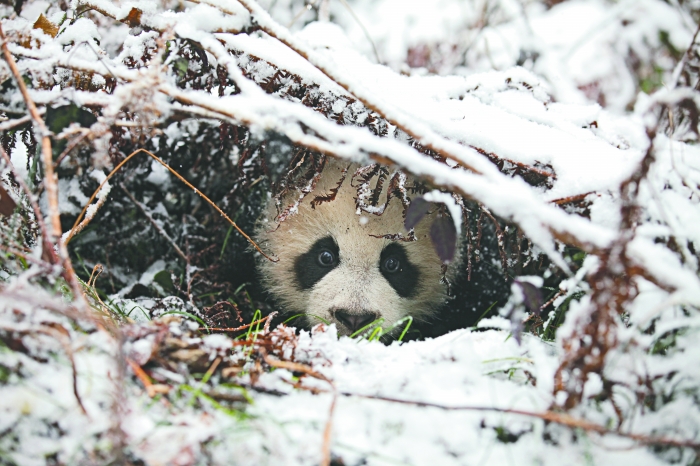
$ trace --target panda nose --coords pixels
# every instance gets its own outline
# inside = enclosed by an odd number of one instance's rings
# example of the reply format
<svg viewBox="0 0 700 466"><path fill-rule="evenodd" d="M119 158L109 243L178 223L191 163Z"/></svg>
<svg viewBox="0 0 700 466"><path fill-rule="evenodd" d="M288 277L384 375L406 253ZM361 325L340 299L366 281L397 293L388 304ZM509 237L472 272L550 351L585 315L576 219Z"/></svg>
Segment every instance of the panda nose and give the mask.
<svg viewBox="0 0 700 466"><path fill-rule="evenodd" d="M338 321L348 328L351 333L352 333L358 330L377 319L377 314L369 312L352 313L346 310L339 310L335 312L335 316Z"/></svg>

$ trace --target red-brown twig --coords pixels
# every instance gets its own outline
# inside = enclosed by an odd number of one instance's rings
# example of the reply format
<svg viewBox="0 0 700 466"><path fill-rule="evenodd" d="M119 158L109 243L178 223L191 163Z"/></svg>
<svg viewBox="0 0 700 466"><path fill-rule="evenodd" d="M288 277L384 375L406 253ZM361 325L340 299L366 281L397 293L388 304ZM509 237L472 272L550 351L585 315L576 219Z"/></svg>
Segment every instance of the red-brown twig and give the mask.
<svg viewBox="0 0 700 466"><path fill-rule="evenodd" d="M321 466L329 466L331 462L332 424L338 393L333 382L323 375L315 371L309 366L304 364L288 361L284 361L272 358L263 351L264 359L266 363L273 367L286 369L295 372L300 372L320 380L327 382L331 387L332 398L328 417L323 434L322 453Z"/></svg>
<svg viewBox="0 0 700 466"><path fill-rule="evenodd" d="M557 199L550 201L552 204L562 205L574 202L582 201L588 196L596 193L593 191L580 194Z"/></svg>
<svg viewBox="0 0 700 466"><path fill-rule="evenodd" d="M475 411L494 412L519 415L536 418L573 428L576 428L601 434L609 434L631 439L645 445L655 445L692 448L696 449L700 448L700 442L696 441L677 440L665 437L657 437L614 430L583 419L576 418L568 414L550 411L538 412L515 409L481 406L453 406L427 402L406 400L376 395L366 395L347 392L339 392L343 396L364 398L423 407L430 407L444 410L465 411Z"/></svg>
<svg viewBox="0 0 700 466"><path fill-rule="evenodd" d="M50 336L56 339L62 346L70 362L72 370L72 376L73 392L77 403L84 415L90 418L84 406L78 390L77 374L77 370L74 357L74 351L70 344L70 340L66 330L62 329L65 333L63 333L56 329L44 326L40 327L35 327L28 329L18 329L2 325L0 328L8 332L12 332L28 334L32 335L38 333Z"/></svg>
<svg viewBox="0 0 700 466"><path fill-rule="evenodd" d="M47 234L47 230L39 207L33 194L19 172L15 168L11 161L11 158L0 145L0 154L13 173L16 181L17 181L24 192L31 206L42 237L42 247L43 251L42 256L46 260L54 264L58 263L58 259L56 255L52 244Z"/></svg>
<svg viewBox="0 0 700 466"><path fill-rule="evenodd" d="M118 184L122 190L136 206L141 212L149 221L162 237L172 246L175 251L185 262L185 263L189 264L189 261L187 257L184 253L174 241L147 211L144 205L137 201L135 197L130 193L122 183Z"/></svg>
<svg viewBox="0 0 700 466"><path fill-rule="evenodd" d="M90 133L86 131L82 134L71 141L61 154L59 155L54 163L54 168L58 168L65 157L87 137Z"/></svg>
<svg viewBox="0 0 700 466"><path fill-rule="evenodd" d="M32 120L32 118L29 114L25 116L17 119L8 120L0 124L0 132L8 131L18 126L23 125Z"/></svg>
<svg viewBox="0 0 700 466"><path fill-rule="evenodd" d="M54 241L60 237L61 232L60 217L58 205L58 194L57 179L54 172L50 137L50 133L39 113L30 95L19 70L7 46L7 40L0 24L0 33L1 47L3 51L5 59L11 71L15 78L32 120L38 131L42 141L42 152L45 174L45 184L47 192L52 230L50 233Z"/></svg>
<svg viewBox="0 0 700 466"><path fill-rule="evenodd" d="M103 187L127 162L140 153L144 153L148 155L163 166L187 186L192 189L209 204L235 228L257 251L270 261L277 262L279 258L272 258L263 252L256 242L251 238L212 201L177 172L173 169L161 159L146 149L141 148L133 152L117 165L101 183L94 192L77 218L70 232L65 241L65 245L70 241L75 234L79 225L87 210L97 195Z"/></svg>
<svg viewBox="0 0 700 466"><path fill-rule="evenodd" d="M127 362L136 376L140 379L146 390L148 395L152 398L158 394L168 393L170 389L167 385L157 384L153 384L150 379L148 375L139 364L132 360L126 357Z"/></svg>
<svg viewBox="0 0 700 466"><path fill-rule="evenodd" d="M243 325L239 327L231 328L216 328L208 327L199 330L201 331L213 331L230 332L234 332L246 329L254 325L262 322L266 322L266 326L271 319L275 313L271 313L271 314L265 317L247 324Z"/></svg>
<svg viewBox="0 0 700 466"><path fill-rule="evenodd" d="M44 169L44 184L46 188L51 227L51 231L45 231L52 244L56 244L64 269L64 276L83 311L89 306L84 298L65 244L59 240L62 232L60 221L60 212L58 202L58 181L53 169L53 162L50 133L30 95L14 59L7 46L7 39L0 24L0 44L6 61L16 81L35 126L40 134Z"/></svg>

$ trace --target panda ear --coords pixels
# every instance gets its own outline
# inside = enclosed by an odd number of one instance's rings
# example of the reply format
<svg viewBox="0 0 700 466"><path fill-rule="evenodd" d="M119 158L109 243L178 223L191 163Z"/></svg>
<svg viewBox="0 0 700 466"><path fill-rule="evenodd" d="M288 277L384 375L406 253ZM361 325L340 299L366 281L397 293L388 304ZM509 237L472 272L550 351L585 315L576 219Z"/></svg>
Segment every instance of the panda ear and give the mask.
<svg viewBox="0 0 700 466"><path fill-rule="evenodd" d="M457 233L454 223L451 218L443 216L435 218L430 228L430 238L438 257L446 264L452 261L455 257L457 242Z"/></svg>
<svg viewBox="0 0 700 466"><path fill-rule="evenodd" d="M419 197L412 200L405 214L404 227L408 230L414 228L427 213L433 205L433 204L427 201L423 197Z"/></svg>
<svg viewBox="0 0 700 466"><path fill-rule="evenodd" d="M331 235L318 240L310 247L308 251L296 258L294 262L294 269L296 282L298 290L307 290L311 288L339 264L339 247ZM319 261L319 257L324 251L328 251L333 255L335 260L333 263L323 264Z"/></svg>

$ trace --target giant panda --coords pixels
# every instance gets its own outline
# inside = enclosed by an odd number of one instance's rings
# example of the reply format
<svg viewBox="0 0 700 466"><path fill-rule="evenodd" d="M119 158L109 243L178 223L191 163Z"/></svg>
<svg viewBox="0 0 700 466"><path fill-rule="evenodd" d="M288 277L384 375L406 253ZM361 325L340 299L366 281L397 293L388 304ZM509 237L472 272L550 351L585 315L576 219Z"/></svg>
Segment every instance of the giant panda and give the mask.
<svg viewBox="0 0 700 466"><path fill-rule="evenodd" d="M255 238L263 250L278 256L276 262L260 258L257 267L262 284L279 308L289 314L301 314L307 327L323 321L335 324L339 335L350 335L381 318L385 331L407 315L419 321L436 313L444 304L448 295L448 283L456 274L461 261L459 254L448 264L444 264L435 251L429 233L431 222L436 215L446 215L445 209L433 208L409 233L403 225L407 206L420 184L397 169L375 165L364 166L337 159L322 157L315 174L299 186L270 199L256 229ZM400 183L405 194L389 196L390 190L395 190Z"/></svg>

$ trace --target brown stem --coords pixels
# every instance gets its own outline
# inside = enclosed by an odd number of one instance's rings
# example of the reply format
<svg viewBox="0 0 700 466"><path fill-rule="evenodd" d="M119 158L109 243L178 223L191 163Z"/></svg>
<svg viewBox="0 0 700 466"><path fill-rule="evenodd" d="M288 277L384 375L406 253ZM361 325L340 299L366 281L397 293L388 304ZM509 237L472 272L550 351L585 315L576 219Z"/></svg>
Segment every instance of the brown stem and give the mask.
<svg viewBox="0 0 700 466"><path fill-rule="evenodd" d="M60 236L61 232L60 217L58 205L58 191L56 175L53 170L53 163L49 131L39 113L30 95L14 59L8 49L6 37L0 24L0 34L1 46L5 59L9 66L11 71L15 78L28 110L42 140L42 152L45 175L45 181L50 213L50 218L52 230L49 234L54 243Z"/></svg>
<svg viewBox="0 0 700 466"><path fill-rule="evenodd" d="M551 411L538 412L515 409L481 406L454 406L425 402L399 399L390 397L358 394L347 392L340 392L344 396L365 398L423 407L430 407L444 410L465 411L476 411L495 412L519 415L536 418L573 428L577 428L602 434L609 434L631 439L645 445L656 445L691 448L696 449L700 448L700 442L692 440L677 440L665 437L660 437L617 431L583 419L576 418L568 414Z"/></svg>
<svg viewBox="0 0 700 466"><path fill-rule="evenodd" d="M0 147L0 154L8 166L12 171L16 180L24 192L32 208L42 239L42 258L54 264L59 262L54 249L53 245L49 239L43 217L39 207L33 194L21 175L12 164L11 159L2 147Z"/></svg>
<svg viewBox="0 0 700 466"><path fill-rule="evenodd" d="M50 133L30 95L25 84L14 59L7 46L7 40L0 24L0 44L6 61L16 80L28 110L41 137L41 141L44 170L44 183L47 193L51 231L44 231L51 242L57 246L64 269L64 277L69 284L74 295L83 310L87 310L88 306L83 296L81 288L76 276L65 244L60 241L61 232L60 215L58 199L58 180L53 168L53 162Z"/></svg>
<svg viewBox="0 0 700 466"><path fill-rule="evenodd" d="M18 329L4 325L0 328L8 332L14 332L32 335L38 333L47 335L53 337L61 344L70 362L72 370L72 379L73 391L76 401L82 412L85 416L90 417L87 412L84 406L78 390L77 374L77 370L74 357L74 351L70 344L70 338L65 334L53 328L45 327L25 329ZM65 329L61 329L67 333Z"/></svg>
<svg viewBox="0 0 700 466"><path fill-rule="evenodd" d="M562 205L580 201L584 200L588 196L596 193L592 191L584 193L556 199L549 202L558 205Z"/></svg>
<svg viewBox="0 0 700 466"><path fill-rule="evenodd" d="M324 428L323 437L321 466L330 466L331 462L332 422L338 394L332 381L323 375L315 371L309 365L275 359L266 354L265 350L261 348L264 359L271 367L282 368L295 372L300 372L326 382L331 386L332 399L326 424Z"/></svg>
<svg viewBox="0 0 700 466"><path fill-rule="evenodd" d="M58 168L66 156L86 138L89 134L87 131L71 141L61 154L57 158L54 164L54 168Z"/></svg>
<svg viewBox="0 0 700 466"><path fill-rule="evenodd" d="M71 230L64 243L66 246L76 233L78 227L88 208L103 187L116 173L120 169L130 160L139 153L145 153L155 160L168 170L182 182L194 191L208 203L236 229L254 248L266 258L273 262L277 262L279 258L272 258L265 254L253 239L251 238L212 201L177 172L157 156L145 149L137 149L116 166L94 192L75 221Z"/></svg>
<svg viewBox="0 0 700 466"><path fill-rule="evenodd" d="M163 238L165 238L173 248L178 255L189 265L189 261L187 257L184 253L174 241L146 210L145 206L135 199L135 198L126 188L121 182L119 186L129 198L149 221Z"/></svg>

